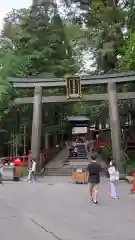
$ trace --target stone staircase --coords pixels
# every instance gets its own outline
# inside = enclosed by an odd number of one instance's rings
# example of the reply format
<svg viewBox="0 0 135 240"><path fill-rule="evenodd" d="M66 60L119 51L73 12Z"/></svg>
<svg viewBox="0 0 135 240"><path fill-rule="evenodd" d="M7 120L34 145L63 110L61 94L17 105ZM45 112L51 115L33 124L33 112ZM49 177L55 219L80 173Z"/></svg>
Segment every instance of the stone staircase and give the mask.
<svg viewBox="0 0 135 240"><path fill-rule="evenodd" d="M81 162L79 161L83 162L83 161L88 159L88 158L85 146L84 144L79 144L76 146L78 150L77 156L73 155L72 158L69 156L68 157L68 161L67 159L68 163L71 159L72 161L73 162L77 162L75 161L79 162L77 161Z"/></svg>
<svg viewBox="0 0 135 240"><path fill-rule="evenodd" d="M68 158L68 151L66 147L51 161L51 162L47 164L45 171L45 175L50 176L70 176L72 172L72 168L68 164L67 166L65 165L66 161Z"/></svg>
<svg viewBox="0 0 135 240"><path fill-rule="evenodd" d="M68 155L68 151L67 148L65 148L57 155L55 159L48 164L45 171L45 175L52 176L71 176L72 174L72 169L78 166L82 168L86 168L86 165L89 163L88 160L86 151L85 146L84 144L80 144L76 147L78 148L78 152L77 156L73 156L71 159Z"/></svg>
<svg viewBox="0 0 135 240"><path fill-rule="evenodd" d="M86 167L89 163L91 159L90 152L88 155L86 152L85 146L80 145L79 147L78 145L78 155L75 157L74 155L71 159L68 155L68 151L66 147L47 165L45 171L45 175L48 176L71 176L72 174L72 169L77 168L86 169ZM103 171L101 175L101 176L104 175L104 171L105 165L100 156L98 156L97 161L101 164Z"/></svg>
<svg viewBox="0 0 135 240"><path fill-rule="evenodd" d="M65 165L65 166L58 168L52 168L54 167L50 168L47 168L45 172L45 175L50 176L71 176L72 174L72 167L69 165Z"/></svg>

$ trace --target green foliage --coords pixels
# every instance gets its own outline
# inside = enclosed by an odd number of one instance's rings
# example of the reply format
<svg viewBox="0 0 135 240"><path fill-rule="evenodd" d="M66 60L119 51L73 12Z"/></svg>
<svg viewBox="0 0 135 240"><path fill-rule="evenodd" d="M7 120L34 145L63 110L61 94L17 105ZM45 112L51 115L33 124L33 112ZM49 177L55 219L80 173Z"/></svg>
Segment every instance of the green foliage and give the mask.
<svg viewBox="0 0 135 240"><path fill-rule="evenodd" d="M96 59L96 61L97 67L100 72L106 72L114 70L117 66L117 57L120 52L121 47L123 44L123 38L122 27L124 27L126 14L124 9L123 9L119 3L119 1L106 1L98 0L96 1L92 1L92 7L89 11L86 16L88 29L89 31L89 40L91 45L93 49L93 53Z"/></svg>
<svg viewBox="0 0 135 240"><path fill-rule="evenodd" d="M8 69L9 69L8 65L9 61L8 63L8 58L6 58L6 53L4 57L2 60L4 60L4 64L2 64L1 63L0 76L0 121L2 117L9 112L10 108L12 104L12 101L15 95L15 91L12 87L12 86L8 81L7 74L8 76ZM2 63L2 61L0 62Z"/></svg>
<svg viewBox="0 0 135 240"><path fill-rule="evenodd" d="M17 10L13 9L10 13L8 13L4 20L4 27L1 35L0 44L0 64L1 68L0 91L0 115L3 115L5 109L8 109L9 103L10 101L16 93L13 91L12 87L7 80L7 76L17 76L21 77L38 76L45 76L49 73L53 76L62 76L68 73L68 74L73 73L77 71L78 67L74 60L72 52L72 48L67 38L64 25L60 16L58 13L56 6L51 7L52 12L50 14L48 6L45 5L40 7L32 7L28 9L23 9ZM16 94L20 94L18 90Z"/></svg>
<svg viewBox="0 0 135 240"><path fill-rule="evenodd" d="M90 124L92 125L96 123L97 121L98 123L100 118L100 121L104 122L105 120L105 123L107 118L108 120L108 107L107 103L103 101L104 102L97 103L99 104L95 103L91 103L81 102L74 104L73 103L72 111L71 109L73 115L74 114L87 114L89 116L90 120Z"/></svg>
<svg viewBox="0 0 135 240"><path fill-rule="evenodd" d="M134 71L135 67L135 32L132 33L131 34L130 32L129 37L125 43L125 46L123 48L123 54L120 60L120 68L122 69L129 70L133 69Z"/></svg>
<svg viewBox="0 0 135 240"><path fill-rule="evenodd" d="M9 84L5 83L7 81L4 81L4 82L0 80L0 121L2 117L9 112L10 102L13 99L12 88Z"/></svg>
<svg viewBox="0 0 135 240"><path fill-rule="evenodd" d="M133 174L133 171L135 171L135 160L133 159L131 160L130 158L130 160L126 162L125 169L126 173L130 176L134 175Z"/></svg>
<svg viewBox="0 0 135 240"><path fill-rule="evenodd" d="M76 68L74 60L72 56L72 49L66 37L65 32L64 26L61 18L56 8L51 16L47 10L46 4L45 6L39 7L32 7L28 9L20 9L19 11L15 10L8 14L7 18L5 19L5 23L3 31L3 37L8 39L12 42L13 46L12 50L16 60L14 64L14 70L13 75L24 76L36 76L41 74L50 73L56 76L62 76L68 73L76 72L77 68Z"/></svg>

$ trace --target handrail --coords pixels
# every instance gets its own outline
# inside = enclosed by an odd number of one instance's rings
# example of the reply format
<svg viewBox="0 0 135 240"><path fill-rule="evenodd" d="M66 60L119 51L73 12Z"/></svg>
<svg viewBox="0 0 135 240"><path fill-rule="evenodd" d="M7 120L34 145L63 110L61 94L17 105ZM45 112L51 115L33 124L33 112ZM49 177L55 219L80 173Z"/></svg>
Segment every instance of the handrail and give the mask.
<svg viewBox="0 0 135 240"><path fill-rule="evenodd" d="M0 158L2 161L6 160L10 162L11 162L16 159L18 158L22 160L24 163L26 159L27 161L30 159L28 159L30 155L30 152L28 155L24 155L20 156L19 155L15 156L10 156L2 157ZM46 148L45 152L40 153L40 161L44 160L45 156L46 155L50 153L51 152L55 151L56 149L56 147L53 148L47 149Z"/></svg>

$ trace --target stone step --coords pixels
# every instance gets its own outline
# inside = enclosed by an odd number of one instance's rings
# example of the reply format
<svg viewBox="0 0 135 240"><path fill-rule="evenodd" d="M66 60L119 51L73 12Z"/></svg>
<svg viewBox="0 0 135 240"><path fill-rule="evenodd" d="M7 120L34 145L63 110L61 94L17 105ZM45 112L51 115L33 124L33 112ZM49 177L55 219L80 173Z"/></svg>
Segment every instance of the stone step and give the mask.
<svg viewBox="0 0 135 240"><path fill-rule="evenodd" d="M76 157L74 158L83 158L83 159L88 157L86 156L88 155L79 155Z"/></svg>
<svg viewBox="0 0 135 240"><path fill-rule="evenodd" d="M61 169L58 170L54 169L56 170L50 169L48 170L50 171L45 172L45 175L48 176L72 176L72 169L67 169L65 170L66 169L62 170L64 169L60 170Z"/></svg>
<svg viewBox="0 0 135 240"><path fill-rule="evenodd" d="M81 149L77 152L80 153L85 153L87 152L83 149Z"/></svg>
<svg viewBox="0 0 135 240"><path fill-rule="evenodd" d="M46 176L72 176L72 171L70 172L49 172L44 175ZM101 173L100 176L102 177L106 177L105 173Z"/></svg>
<svg viewBox="0 0 135 240"><path fill-rule="evenodd" d="M61 172L72 171L72 169L69 165L67 168L61 168L57 169L53 168L46 169L46 172L54 171L55 172Z"/></svg>
<svg viewBox="0 0 135 240"><path fill-rule="evenodd" d="M79 153L86 153L86 151L82 149L77 152Z"/></svg>
<svg viewBox="0 0 135 240"><path fill-rule="evenodd" d="M89 160L85 157L86 158L72 158L68 159L68 162L72 161L76 161L84 163L82 162L87 161Z"/></svg>
<svg viewBox="0 0 135 240"><path fill-rule="evenodd" d="M87 156L87 154L85 153L78 153L77 156L85 156L83 155Z"/></svg>
<svg viewBox="0 0 135 240"><path fill-rule="evenodd" d="M68 160L67 158L68 152L68 151L66 148L60 152L58 156L46 166L45 175L52 176L71 176L72 174L72 169L78 167L76 168L81 168L86 169L86 167L88 164L89 163L85 149L83 149L83 153L78 153L80 154L76 157L71 157L73 158L68 157ZM106 174L104 173L103 173L104 175ZM65 160L67 159L67 161ZM64 167L63 165L64 163ZM61 159L63 160L60 160Z"/></svg>
<svg viewBox="0 0 135 240"><path fill-rule="evenodd" d="M47 176L72 176L72 169L69 165L68 167L59 168L59 169L52 168L46 169L45 174ZM103 168L102 171L100 175L102 176L106 176L106 174Z"/></svg>
<svg viewBox="0 0 135 240"><path fill-rule="evenodd" d="M83 162L78 160L71 160L69 163L69 165L75 164L79 163L77 164L84 166L85 165L86 167L86 163L88 165L89 163L86 158Z"/></svg>
<svg viewBox="0 0 135 240"><path fill-rule="evenodd" d="M85 166L89 164L88 159L82 159L84 160L80 159L82 160L78 159L71 159L69 163L69 164L76 163L74 164L79 163L79 165L85 165Z"/></svg>
<svg viewBox="0 0 135 240"><path fill-rule="evenodd" d="M72 172L61 173L57 172L57 173L52 172L48 172L50 173L46 173L45 176L72 176Z"/></svg>
<svg viewBox="0 0 135 240"><path fill-rule="evenodd" d="M87 155L76 155L78 156L74 156L70 157L69 155L68 160L69 158L74 159L72 158L76 159L79 158L77 159L82 158L87 158Z"/></svg>
<svg viewBox="0 0 135 240"><path fill-rule="evenodd" d="M70 158L72 157L68 158L69 159L87 159L87 156L82 156L84 157L81 156L77 157L73 156L75 157Z"/></svg>

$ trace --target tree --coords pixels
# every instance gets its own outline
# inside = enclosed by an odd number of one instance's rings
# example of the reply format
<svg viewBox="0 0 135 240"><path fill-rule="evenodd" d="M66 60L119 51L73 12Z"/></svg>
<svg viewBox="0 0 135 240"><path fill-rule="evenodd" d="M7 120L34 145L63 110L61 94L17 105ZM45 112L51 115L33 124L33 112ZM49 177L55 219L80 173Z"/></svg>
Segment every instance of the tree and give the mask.
<svg viewBox="0 0 135 240"><path fill-rule="evenodd" d="M123 54L120 59L120 67L121 69L134 70L135 68L135 32L132 33L132 31L129 35L129 39L128 37L127 41L125 41L125 44L123 48Z"/></svg>
<svg viewBox="0 0 135 240"><path fill-rule="evenodd" d="M11 59L12 53L11 55L12 49L11 43L6 39L2 39L1 37L0 42L0 121L4 116L6 114L10 111L10 107L12 106L12 101L16 94L15 95L15 91L12 87L12 86L8 81L8 75L10 67L11 67L10 64L11 63L13 59Z"/></svg>
<svg viewBox="0 0 135 240"><path fill-rule="evenodd" d="M72 54L72 48L66 36L64 25L60 16L57 11L57 8L53 6L49 7L45 5L39 7L37 6L26 9L14 10L9 13L5 19L5 22L1 37L0 59L4 80L8 76L21 76L19 77L44 76L50 74L54 76L62 76L68 73L70 74L77 71L78 67ZM4 124L9 133L13 136L7 135L6 139L12 140L13 146L15 141L19 148L24 137L24 128L29 139L24 139L28 143L30 140L30 124L32 116L32 110L30 106L26 107L18 106L12 110L13 116L10 111L8 115L8 120L11 120ZM49 119L47 119L46 124L51 124L55 125L48 131L54 132L58 131L62 123L64 129L64 115L62 113L66 107L59 104L59 108L53 105L49 108L50 112ZM21 91L21 94L17 89L16 94L28 96L33 94L32 91ZM60 111L59 117L59 121L57 121L56 116ZM27 121L24 122L24 117L28 115ZM6 96L7 104L9 103L9 99ZM12 93L7 96L11 97ZM3 102L1 106L5 106Z"/></svg>
<svg viewBox="0 0 135 240"><path fill-rule="evenodd" d="M92 7L86 15L86 23L89 30L89 35L90 43L92 47L94 56L95 56L96 60L97 68L99 72L104 72L113 71L117 68L118 60L118 55L120 54L121 48L123 44L123 34L122 29L125 25L125 12L123 8L119 3L119 1L109 1L97 0L92 2Z"/></svg>
<svg viewBox="0 0 135 240"><path fill-rule="evenodd" d="M23 9L17 11L13 10L6 18L3 32L3 37L9 38L13 45L14 50L14 54L17 58L17 66L15 69L17 70L16 75L22 75L22 71L24 76L30 76L44 74L49 72L57 76L62 76L67 73L76 72L76 68L74 60L72 56L72 50L70 45L67 40L65 35L64 28L61 18L57 11L57 8L54 9L53 15L49 14L48 9L45 4L41 6L35 6L27 10Z"/></svg>

